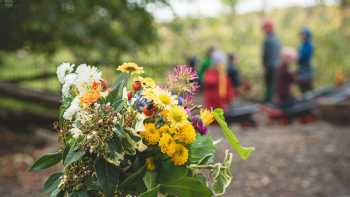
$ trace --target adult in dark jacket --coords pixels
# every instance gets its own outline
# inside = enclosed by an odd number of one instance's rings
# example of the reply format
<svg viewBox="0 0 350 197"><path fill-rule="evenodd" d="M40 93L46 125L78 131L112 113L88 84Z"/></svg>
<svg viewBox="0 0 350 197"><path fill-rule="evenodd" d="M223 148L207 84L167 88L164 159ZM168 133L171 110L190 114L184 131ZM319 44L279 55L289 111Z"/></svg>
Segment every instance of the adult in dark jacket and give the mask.
<svg viewBox="0 0 350 197"><path fill-rule="evenodd" d="M314 74L312 63L311 65L311 61L313 54L313 50L314 50L312 42L312 35L310 29L306 27L305 27L301 30L300 34L302 42L299 47L298 52L298 69L297 73L298 83L300 89L302 93L312 90L313 86L313 72Z"/></svg>
<svg viewBox="0 0 350 197"><path fill-rule="evenodd" d="M265 20L263 23L262 28L265 34L265 39L263 43L262 54L262 62L264 71L265 87L265 94L264 101L267 102L272 102L272 98L274 94L274 86L275 72L276 68L279 63L280 47L280 43L274 32L274 26L272 21L270 20Z"/></svg>

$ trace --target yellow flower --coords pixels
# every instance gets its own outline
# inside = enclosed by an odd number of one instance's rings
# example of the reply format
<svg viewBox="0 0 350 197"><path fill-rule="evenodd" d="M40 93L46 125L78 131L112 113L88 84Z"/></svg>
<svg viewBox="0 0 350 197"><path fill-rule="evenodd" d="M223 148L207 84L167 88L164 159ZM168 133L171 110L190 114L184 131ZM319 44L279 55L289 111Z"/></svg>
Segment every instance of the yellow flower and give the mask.
<svg viewBox="0 0 350 197"><path fill-rule="evenodd" d="M177 129L173 127L169 127L169 126L168 124L164 124L163 126L159 128L159 130L160 134L167 133L171 134L175 134L176 130Z"/></svg>
<svg viewBox="0 0 350 197"><path fill-rule="evenodd" d="M157 97L153 88L147 88L149 89L145 89L142 93L143 96L147 99L152 101L156 100L156 96Z"/></svg>
<svg viewBox="0 0 350 197"><path fill-rule="evenodd" d="M153 88L146 89L143 93L144 97L148 99L148 100L152 100L157 107L161 109L163 109L171 105L173 105L177 104L176 96L171 95L171 94L168 90L164 90L158 87L151 89Z"/></svg>
<svg viewBox="0 0 350 197"><path fill-rule="evenodd" d="M169 111L168 110L164 110L160 112L161 116L164 116L162 117L167 118L169 113Z"/></svg>
<svg viewBox="0 0 350 197"><path fill-rule="evenodd" d="M214 116L212 112L212 111L205 109L206 110L201 110L200 113L200 117L205 126L207 126L211 124L214 120Z"/></svg>
<svg viewBox="0 0 350 197"><path fill-rule="evenodd" d="M171 127L170 127L168 131L170 134L175 134L177 130L175 129L177 128Z"/></svg>
<svg viewBox="0 0 350 197"><path fill-rule="evenodd" d="M147 88L155 88L156 85L154 80L152 78L146 77L147 78L143 78L141 81L142 85L142 87Z"/></svg>
<svg viewBox="0 0 350 197"><path fill-rule="evenodd" d="M163 133L162 136L159 141L159 146L161 150L161 152L168 155L168 156L172 156L174 154L175 150L176 143L175 141L170 134L166 133Z"/></svg>
<svg viewBox="0 0 350 197"><path fill-rule="evenodd" d="M158 129L156 127L154 123L148 123L144 125L145 129L146 130L140 133L140 134L142 137L148 144L153 145L157 144L160 138L160 133Z"/></svg>
<svg viewBox="0 0 350 197"><path fill-rule="evenodd" d="M184 126L178 129L176 133L175 134L174 139L187 144L192 144L196 137L196 132L192 124L189 123Z"/></svg>
<svg viewBox="0 0 350 197"><path fill-rule="evenodd" d="M169 113L167 118L170 122L172 127L174 127L178 128L183 126L188 123L188 115L186 111L183 107L175 105L169 109Z"/></svg>
<svg viewBox="0 0 350 197"><path fill-rule="evenodd" d="M171 158L174 164L178 166L183 165L187 162L189 153L188 154L188 150L184 145L180 144L176 144L175 149L175 151Z"/></svg>
<svg viewBox="0 0 350 197"><path fill-rule="evenodd" d="M160 134L168 132L169 128L169 125L165 124L159 128L159 132L162 133Z"/></svg>
<svg viewBox="0 0 350 197"><path fill-rule="evenodd" d="M135 80L132 81L136 82L140 82L143 88L154 88L156 87L156 83L155 82L152 78L148 77L144 78L140 76L137 77L133 79Z"/></svg>
<svg viewBox="0 0 350 197"><path fill-rule="evenodd" d="M141 74L145 71L143 71L143 67L138 66L136 63L130 62L126 62L128 63L123 63L122 65L118 66L117 70L125 73L137 74Z"/></svg>
<svg viewBox="0 0 350 197"><path fill-rule="evenodd" d="M156 167L156 165L155 165L153 157L150 157L146 158L146 163L145 161L146 167L146 169L150 171L154 171Z"/></svg>

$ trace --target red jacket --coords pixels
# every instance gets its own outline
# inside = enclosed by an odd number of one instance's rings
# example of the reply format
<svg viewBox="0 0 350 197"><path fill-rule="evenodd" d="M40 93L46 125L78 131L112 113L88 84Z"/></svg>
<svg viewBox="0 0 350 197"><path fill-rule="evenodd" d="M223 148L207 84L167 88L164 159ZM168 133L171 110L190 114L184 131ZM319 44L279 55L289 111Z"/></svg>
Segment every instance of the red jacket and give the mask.
<svg viewBox="0 0 350 197"><path fill-rule="evenodd" d="M224 95L220 96L219 89L219 73L216 69L212 68L207 70L204 77L204 102L206 107L211 108L215 108L217 107L224 108L233 101L234 97L234 90L230 81L229 77L226 75L224 80L226 83L226 90Z"/></svg>

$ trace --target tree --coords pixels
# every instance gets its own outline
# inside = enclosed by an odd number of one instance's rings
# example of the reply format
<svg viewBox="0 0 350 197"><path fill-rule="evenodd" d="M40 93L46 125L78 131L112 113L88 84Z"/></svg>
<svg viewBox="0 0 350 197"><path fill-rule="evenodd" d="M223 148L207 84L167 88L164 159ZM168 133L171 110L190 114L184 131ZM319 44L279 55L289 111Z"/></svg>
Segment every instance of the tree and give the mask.
<svg viewBox="0 0 350 197"><path fill-rule="evenodd" d="M348 39L349 38L350 38L350 6L350 0L340 0L340 6L342 14L342 27L344 32Z"/></svg>
<svg viewBox="0 0 350 197"><path fill-rule="evenodd" d="M11 1L13 4L4 4L0 14L0 24L2 24L2 28L0 28L0 50L11 51L19 49L24 47L35 52L43 52L49 54L53 54L58 48L63 47L72 49L76 56L86 59L93 62L103 59L105 63L114 61L124 54L132 52L154 41L156 37L156 32L153 23L153 17L145 8L148 3L167 3L167 0L116 0L112 1L106 0L93 1L87 0L39 0L35 1Z"/></svg>

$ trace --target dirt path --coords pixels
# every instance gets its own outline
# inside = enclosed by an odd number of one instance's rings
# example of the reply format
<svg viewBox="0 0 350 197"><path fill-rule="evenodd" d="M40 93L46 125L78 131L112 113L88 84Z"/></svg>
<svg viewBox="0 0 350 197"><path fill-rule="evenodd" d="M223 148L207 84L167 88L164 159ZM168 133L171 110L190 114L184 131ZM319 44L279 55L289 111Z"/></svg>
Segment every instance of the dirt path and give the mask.
<svg viewBox="0 0 350 197"><path fill-rule="evenodd" d="M245 145L255 145L256 151L248 161L241 161L236 158L232 168L235 179L225 196L244 197L312 197L341 197L350 196L350 131L349 127L338 128L322 122L318 122L314 124L306 125L295 124L288 127L272 126L266 126L255 129L236 129L239 137ZM221 152L229 146L225 142L220 145L221 156L224 154ZM215 137L221 137L215 128Z"/></svg>
<svg viewBox="0 0 350 197"><path fill-rule="evenodd" d="M295 124L288 127L260 125L257 129L247 129L235 128L243 144L255 146L257 150L249 161L241 161L236 157L233 165L234 181L229 188L225 196L244 197L339 197L350 196L350 150L350 127L338 127L322 122L318 122L308 125ZM0 196L12 197L31 197L46 196L40 193L41 186L49 172L39 173L30 173L26 171L33 159L44 152L55 149L55 134L44 134L45 132L37 132L28 136L22 135L18 136L7 132L0 132L2 142L0 146ZM222 142L219 147L219 157L223 157L224 151L228 146L226 142ZM214 126L210 131L216 139L222 136Z"/></svg>

